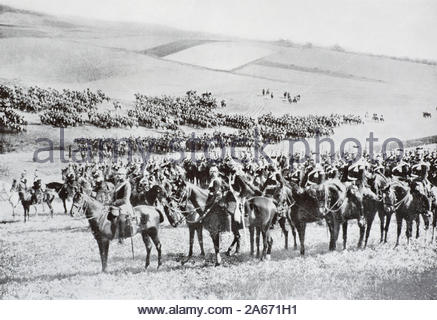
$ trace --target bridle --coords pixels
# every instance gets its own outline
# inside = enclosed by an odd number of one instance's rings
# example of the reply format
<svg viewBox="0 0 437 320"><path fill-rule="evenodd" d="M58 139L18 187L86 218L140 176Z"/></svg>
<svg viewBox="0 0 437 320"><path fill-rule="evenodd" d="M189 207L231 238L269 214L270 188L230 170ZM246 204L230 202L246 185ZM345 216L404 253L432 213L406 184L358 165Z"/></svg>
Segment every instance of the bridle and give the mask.
<svg viewBox="0 0 437 320"><path fill-rule="evenodd" d="M335 203L328 207L329 203L329 188L325 183L324 188L324 207L323 207L325 214L326 215L330 213L336 213L340 211L343 207L343 205L347 202L343 200L341 204L341 197L339 196Z"/></svg>
<svg viewBox="0 0 437 320"><path fill-rule="evenodd" d="M80 204L78 204L74 201L73 200L72 207L80 214L78 215L83 215L83 212L87 212L86 211L88 208L88 201L83 197L87 196L83 193L80 193L82 199ZM96 217L92 216L90 217L86 217L87 221L88 220L96 219Z"/></svg>

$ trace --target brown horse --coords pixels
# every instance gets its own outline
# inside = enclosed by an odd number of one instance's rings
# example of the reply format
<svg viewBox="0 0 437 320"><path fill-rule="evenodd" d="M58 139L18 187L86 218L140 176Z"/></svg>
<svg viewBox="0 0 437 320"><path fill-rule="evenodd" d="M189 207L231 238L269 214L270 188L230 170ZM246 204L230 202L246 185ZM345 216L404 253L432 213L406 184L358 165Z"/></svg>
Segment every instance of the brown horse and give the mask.
<svg viewBox="0 0 437 320"><path fill-rule="evenodd" d="M201 223L203 227L209 232L213 243L216 257L216 261L215 265L217 266L221 264L221 258L219 250L220 248L220 238L219 236L221 232L227 231L225 227L227 217L225 216L229 213L223 211L216 203L205 215L204 210L208 195L208 191L188 182L186 182L180 179L176 181L177 188L176 192L179 199L180 206L182 206L185 210L180 212L185 218L188 224L193 223ZM193 205L193 210L187 210L189 204ZM190 258L190 257L182 263L186 263ZM191 235L190 237L190 244L191 242Z"/></svg>
<svg viewBox="0 0 437 320"><path fill-rule="evenodd" d="M110 241L116 238L119 232L118 227L114 234L111 223L108 219L109 210L103 204L92 198L81 187L73 197L73 202L71 210L72 217L80 211L84 213L89 223L92 232L98 244L102 267L102 271L105 272L107 267L108 254ZM158 268L162 265L161 258L161 244L159 238L159 225L162 221L162 216L154 207L145 205L133 207L134 213L130 225L124 233L127 237L132 237L138 233L141 233L147 252L145 266L146 269L150 264L150 255L152 247L150 240L152 240L158 252Z"/></svg>
<svg viewBox="0 0 437 320"><path fill-rule="evenodd" d="M257 251L256 258L260 257L260 234L262 235L263 243L263 251L261 257L261 261L265 258L270 259L271 249L272 251L273 240L270 234L272 222L273 218L277 211L277 208L272 198L260 196L256 196L246 200L244 206L245 212L248 216L250 237L250 253L252 257L254 253L254 234L256 230L256 239Z"/></svg>
<svg viewBox="0 0 437 320"><path fill-rule="evenodd" d="M419 237L420 214L421 214L425 224L426 230L429 226L429 200L420 184L414 185L414 191L411 191L408 185L399 181L393 181L388 187L383 190L383 196L384 206L395 212L397 224L397 235L396 246L399 246L399 240L402 229L402 223L404 219L407 225L406 232L407 242L408 244L412 234L412 224L414 220L416 223L416 238Z"/></svg>
<svg viewBox="0 0 437 320"><path fill-rule="evenodd" d="M232 185L234 190L239 193L239 196L243 199L245 199L257 196L262 196L264 193L242 176L237 174L234 179ZM288 207L289 209L294 201L293 202L291 191L288 187L284 185L282 189L277 188L272 190L273 193L270 196L274 199L277 209L287 211ZM288 249L288 230L286 226L286 221L288 220L291 227L292 232L294 240L294 248L297 249L296 234L296 230L290 219L287 219L288 214L281 215L280 212L276 212L273 218L272 223L273 225L277 220L279 224L284 235L285 245L284 244L285 249ZM268 185L270 181L265 181L263 185Z"/></svg>

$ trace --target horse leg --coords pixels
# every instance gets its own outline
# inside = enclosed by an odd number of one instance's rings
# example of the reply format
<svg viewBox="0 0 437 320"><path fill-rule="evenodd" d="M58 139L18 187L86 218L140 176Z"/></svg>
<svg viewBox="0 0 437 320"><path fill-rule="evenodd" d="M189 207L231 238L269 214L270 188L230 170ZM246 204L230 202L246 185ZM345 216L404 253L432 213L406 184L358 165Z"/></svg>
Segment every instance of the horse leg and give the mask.
<svg viewBox="0 0 437 320"><path fill-rule="evenodd" d="M392 214L393 213L388 213L386 217L385 227L384 229L385 233L384 238L384 243L387 243L387 237L388 233L391 220Z"/></svg>
<svg viewBox="0 0 437 320"><path fill-rule="evenodd" d="M339 223L336 219L335 217L331 217L331 219L327 218L327 221L331 235L330 233L330 240L329 249L330 251L334 251L336 248L336 242L338 238L340 224Z"/></svg>
<svg viewBox="0 0 437 320"><path fill-rule="evenodd" d="M194 226L190 224L188 225L189 233L189 249L188 258L192 257L193 253L194 236L195 230L195 226Z"/></svg>
<svg viewBox="0 0 437 320"><path fill-rule="evenodd" d="M250 237L250 256L254 257L254 227L249 227Z"/></svg>
<svg viewBox="0 0 437 320"><path fill-rule="evenodd" d="M161 250L162 246L160 241L159 238L158 233L158 229L154 229L150 236L154 244L158 254L158 267L156 268L160 269L158 268L162 265L161 256Z"/></svg>
<svg viewBox="0 0 437 320"><path fill-rule="evenodd" d="M284 235L285 241L285 247L284 245L285 250L288 250L288 233L289 233L287 228L286 227L286 219L284 218L280 218L279 221L280 226Z"/></svg>
<svg viewBox="0 0 437 320"><path fill-rule="evenodd" d="M296 230L295 226L290 224L293 237L294 242L294 246L293 249L296 250L297 250L297 245L296 234Z"/></svg>
<svg viewBox="0 0 437 320"><path fill-rule="evenodd" d="M434 209L432 225L432 233L431 244L434 240L435 228L436 228L437 224L437 207L434 208Z"/></svg>
<svg viewBox="0 0 437 320"><path fill-rule="evenodd" d="M232 228L233 236L234 236L233 240L226 253L226 255L230 256L231 252L232 249L234 245L236 245L236 249L235 253L238 253L240 248L240 242L239 244L240 235L237 226L233 226Z"/></svg>
<svg viewBox="0 0 437 320"><path fill-rule="evenodd" d="M365 249L367 246L368 240L370 233L371 228L373 223L374 217L373 215L373 217L369 217L367 221L366 228L365 240L364 247Z"/></svg>
<svg viewBox="0 0 437 320"><path fill-rule="evenodd" d="M267 241L267 231L263 231L265 230L261 231L261 234L263 242L263 248L260 260L263 261L266 257L268 244Z"/></svg>
<svg viewBox="0 0 437 320"><path fill-rule="evenodd" d="M198 239L199 244L201 252L200 254L203 258L205 255L205 254L203 242L203 226L204 225L200 224L196 228Z"/></svg>
<svg viewBox="0 0 437 320"><path fill-rule="evenodd" d="M216 261L215 266L219 266L221 263L221 257L219 251L219 249L220 239L218 231L216 234L212 235L211 235L214 246L214 249L216 257Z"/></svg>
<svg viewBox="0 0 437 320"><path fill-rule="evenodd" d="M300 254L303 256L305 253L305 248L304 244L305 236L306 224L303 222L297 226L297 231L299 236L300 246Z"/></svg>
<svg viewBox="0 0 437 320"><path fill-rule="evenodd" d="M343 248L345 251L347 244L347 234L348 222L346 221L342 223L343 242Z"/></svg>
<svg viewBox="0 0 437 320"><path fill-rule="evenodd" d="M359 228L360 236L359 234L358 248L361 248L362 246L363 241L365 233L367 223L365 224L364 224L359 220L358 224Z"/></svg>
<svg viewBox="0 0 437 320"><path fill-rule="evenodd" d="M104 239L103 242L103 261L102 265L104 273L106 271L108 258L109 246L110 241L106 239Z"/></svg>
<svg viewBox="0 0 437 320"><path fill-rule="evenodd" d="M271 235L270 229L268 229L266 233L267 247L267 251L266 260L270 260L271 254L273 243L273 239Z"/></svg>
<svg viewBox="0 0 437 320"><path fill-rule="evenodd" d="M402 228L402 217L398 216L398 214L396 214L397 230L397 238L395 247L397 247L399 244L399 240Z"/></svg>
<svg viewBox="0 0 437 320"><path fill-rule="evenodd" d="M68 214L66 204L66 198L63 198L62 201L63 201L64 213L67 214ZM71 212L70 214L72 216L73 216Z"/></svg>
<svg viewBox="0 0 437 320"><path fill-rule="evenodd" d="M410 239L412 236L412 225L413 221L411 220L407 220L406 223L406 229L407 245L411 244L410 243Z"/></svg>
<svg viewBox="0 0 437 320"><path fill-rule="evenodd" d="M419 237L419 235L420 231L419 233L420 225L420 218L421 217L417 216L416 221L416 239L420 238Z"/></svg>
<svg viewBox="0 0 437 320"><path fill-rule="evenodd" d="M47 200L47 205L49 209L50 213L50 217L53 218L53 210L52 203L53 199L49 200Z"/></svg>
<svg viewBox="0 0 437 320"><path fill-rule="evenodd" d="M109 245L109 240L104 240L100 238L96 239L96 240L98 244L100 257L101 258L102 272L106 272L107 265L107 261Z"/></svg>
<svg viewBox="0 0 437 320"><path fill-rule="evenodd" d="M145 244L146 250L146 256L145 269L147 269L150 264L150 255L152 247L150 240L150 238L147 232L147 230L146 230L142 232L142 236L144 244Z"/></svg>
<svg viewBox="0 0 437 320"><path fill-rule="evenodd" d="M381 244L384 240L384 227L385 217L385 213L380 211L378 211L378 215L380 220L380 242Z"/></svg>
<svg viewBox="0 0 437 320"><path fill-rule="evenodd" d="M256 233L256 243L257 249L256 258L259 258L260 254L260 235L261 231L260 228L256 227L255 229Z"/></svg>

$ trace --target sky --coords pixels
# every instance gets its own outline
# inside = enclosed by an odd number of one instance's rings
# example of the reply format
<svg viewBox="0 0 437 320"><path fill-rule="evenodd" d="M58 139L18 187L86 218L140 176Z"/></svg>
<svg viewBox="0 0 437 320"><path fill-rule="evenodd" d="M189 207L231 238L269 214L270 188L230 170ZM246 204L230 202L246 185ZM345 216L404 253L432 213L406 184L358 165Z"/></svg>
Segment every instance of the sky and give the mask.
<svg viewBox="0 0 437 320"><path fill-rule="evenodd" d="M300 43L311 42L315 44L327 46L338 44L349 50L397 56L437 60L437 0L68 0L0 0L1 3L23 9L27 9L59 15L77 16L107 20L153 23L184 29L222 34L254 39L270 40L287 39Z"/></svg>

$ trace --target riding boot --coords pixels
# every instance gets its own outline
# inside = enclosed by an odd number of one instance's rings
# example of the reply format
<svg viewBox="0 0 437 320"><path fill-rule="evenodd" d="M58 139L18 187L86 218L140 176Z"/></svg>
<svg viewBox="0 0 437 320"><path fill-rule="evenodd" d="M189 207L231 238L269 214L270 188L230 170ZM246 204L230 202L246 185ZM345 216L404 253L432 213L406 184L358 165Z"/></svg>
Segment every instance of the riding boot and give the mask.
<svg viewBox="0 0 437 320"><path fill-rule="evenodd" d="M124 218L120 217L119 218L118 224L119 226L119 243L122 244L123 244L123 240L125 237L125 231L124 233L126 226L126 222Z"/></svg>

